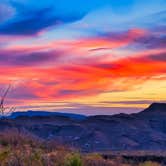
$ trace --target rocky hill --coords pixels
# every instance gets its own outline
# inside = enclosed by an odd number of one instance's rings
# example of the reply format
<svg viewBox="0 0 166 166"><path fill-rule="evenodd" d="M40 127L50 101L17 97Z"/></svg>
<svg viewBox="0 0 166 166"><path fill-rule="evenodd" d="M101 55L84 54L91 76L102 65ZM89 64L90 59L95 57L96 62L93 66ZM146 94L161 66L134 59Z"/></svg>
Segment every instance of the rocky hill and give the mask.
<svg viewBox="0 0 166 166"><path fill-rule="evenodd" d="M32 113L35 116L28 116L25 114L21 114L17 116L11 118L5 118L0 120L0 130L3 131L6 129L16 128L21 131L23 130L34 134L43 139L52 139L68 145L76 147L84 151L92 151L127 150L166 150L166 103L153 103L146 109L141 112L133 114L127 115L129 114L105 115L90 116L88 117L79 115L75 116L59 114L45 114L43 115ZM15 115L18 113L14 113Z"/></svg>

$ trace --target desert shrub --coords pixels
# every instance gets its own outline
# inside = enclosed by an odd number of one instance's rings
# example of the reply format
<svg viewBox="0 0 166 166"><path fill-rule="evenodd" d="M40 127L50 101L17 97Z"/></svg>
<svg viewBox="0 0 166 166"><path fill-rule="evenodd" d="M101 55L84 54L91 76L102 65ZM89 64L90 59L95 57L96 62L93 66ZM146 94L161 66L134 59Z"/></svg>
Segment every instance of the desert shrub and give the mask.
<svg viewBox="0 0 166 166"><path fill-rule="evenodd" d="M104 159L102 156L102 155L95 153L91 154L84 155L83 160L83 165L86 166L130 166L132 165L124 164L121 159L121 158L108 159Z"/></svg>
<svg viewBox="0 0 166 166"><path fill-rule="evenodd" d="M43 143L41 146L41 148L44 148L48 153L56 150L60 151L64 152L62 151L71 152L71 148L66 145L63 144L54 140L48 140L44 142Z"/></svg>
<svg viewBox="0 0 166 166"><path fill-rule="evenodd" d="M103 165L104 166L105 164L105 160L98 154L87 154L89 155L85 155L83 161L84 165L89 166L98 166Z"/></svg>
<svg viewBox="0 0 166 166"><path fill-rule="evenodd" d="M150 161L145 161L147 162L141 163L140 162L139 166L162 166L158 163Z"/></svg>
<svg viewBox="0 0 166 166"><path fill-rule="evenodd" d="M5 130L1 132L0 133L0 166L64 166L67 157L66 157L68 154L68 163L75 163L79 166L79 161L75 155L70 156L71 151L70 149L66 149L66 147L59 144L55 142L45 141L41 140L25 131L20 131L16 129L12 129L8 130Z"/></svg>
<svg viewBox="0 0 166 166"><path fill-rule="evenodd" d="M70 154L69 154L66 156L64 165L67 166L83 166L83 163L81 157L79 153L72 153Z"/></svg>
<svg viewBox="0 0 166 166"><path fill-rule="evenodd" d="M0 153L0 162L1 162L5 161L8 157L10 153L10 151L8 150L2 150Z"/></svg>
<svg viewBox="0 0 166 166"><path fill-rule="evenodd" d="M1 132L0 133L0 145L5 146L11 146L13 147L26 145L27 144L29 146L33 147L33 146L35 147L40 145L41 143L38 138L29 133L25 131L19 131L18 129L12 128L14 129L7 129Z"/></svg>
<svg viewBox="0 0 166 166"><path fill-rule="evenodd" d="M0 161L0 165L3 166L34 166L39 165L37 166L42 166L42 161L40 155L40 153L36 152L29 151L31 152L27 153L27 151L23 151L22 149L10 149L7 154L5 153L4 152L2 156L1 154Z"/></svg>
<svg viewBox="0 0 166 166"><path fill-rule="evenodd" d="M45 153L42 158L43 165L46 166L64 166L65 164L66 155L67 157L68 153L65 151L59 151L55 150L57 151L53 151L49 153Z"/></svg>

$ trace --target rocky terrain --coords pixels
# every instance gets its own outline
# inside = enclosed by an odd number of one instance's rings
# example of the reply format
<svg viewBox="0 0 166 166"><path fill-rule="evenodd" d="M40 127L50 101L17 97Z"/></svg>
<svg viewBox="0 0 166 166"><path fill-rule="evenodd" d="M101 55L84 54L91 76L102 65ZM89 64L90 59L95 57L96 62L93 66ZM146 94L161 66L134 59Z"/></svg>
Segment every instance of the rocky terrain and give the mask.
<svg viewBox="0 0 166 166"><path fill-rule="evenodd" d="M105 115L90 116L88 117L80 115L75 116L59 114L46 113L43 115L37 114L30 112L26 113L22 113L16 112L8 118L2 118L0 121L0 129L3 133L6 129L16 128L20 131L27 131L43 139L48 140L55 140L58 142L78 148L83 151L89 152L94 151L108 151L113 150L117 151L122 150L166 150L166 103L153 103L146 109L141 112L133 114L127 115L129 114Z"/></svg>

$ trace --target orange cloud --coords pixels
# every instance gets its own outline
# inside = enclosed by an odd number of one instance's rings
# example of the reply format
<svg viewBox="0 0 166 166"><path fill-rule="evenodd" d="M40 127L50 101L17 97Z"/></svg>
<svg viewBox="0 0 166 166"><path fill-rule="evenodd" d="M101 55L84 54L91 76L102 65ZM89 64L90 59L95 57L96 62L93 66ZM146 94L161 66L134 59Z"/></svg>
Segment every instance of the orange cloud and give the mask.
<svg viewBox="0 0 166 166"><path fill-rule="evenodd" d="M18 45L6 47L6 49L1 50L0 65L1 63L0 78L0 84L3 85L13 82L19 82L14 88L11 98L17 98L22 102L25 100L32 101L47 101L55 99L57 100L79 98L87 96L96 95L108 91L116 92L129 90L135 88L135 86L160 75L165 75L166 71L166 60L163 58L166 52L165 48L145 50L131 53L127 55L114 59L112 56L114 49L118 49L123 46L127 46L133 43L137 39L145 36L149 33L140 29L133 29L128 32L114 35L112 34L105 36L74 40L58 41L51 42L45 45L40 44L40 43L33 46ZM112 52L105 54L105 51L98 56L98 49L102 48L107 48L112 49Z"/></svg>

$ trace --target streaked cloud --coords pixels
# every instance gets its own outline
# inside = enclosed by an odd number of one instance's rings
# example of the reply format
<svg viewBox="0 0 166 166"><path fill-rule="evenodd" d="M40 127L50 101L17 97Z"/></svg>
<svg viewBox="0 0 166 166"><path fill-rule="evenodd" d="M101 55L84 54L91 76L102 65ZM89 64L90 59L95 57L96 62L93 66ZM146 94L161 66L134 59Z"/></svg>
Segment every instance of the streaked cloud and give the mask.
<svg viewBox="0 0 166 166"><path fill-rule="evenodd" d="M153 101L165 101L166 99L163 94L166 90L163 85L166 80L166 42L165 29L166 25L164 21L166 16L164 8L165 2L159 0L160 5L153 1L149 10L140 12L136 12L136 7L140 11L142 6L150 5L149 3L144 3L133 0L122 0L118 2L104 0L100 1L96 0L95 3L90 2L87 4L80 0L75 3L63 0L62 2L49 0L48 2L43 1L38 5L33 1L2 1L0 5L0 84L2 88L9 84L14 84L8 98L7 104L15 104L22 108L28 106L34 107L37 103L46 105L52 101L68 103L66 107L71 107L79 112L86 108L89 112L94 109L108 112L110 108L117 108L118 113L121 107L131 108L142 107ZM133 99L127 100L125 97L132 95ZM69 105L75 102L75 106ZM162 92L161 96L157 95ZM93 101L93 104L88 102ZM138 99L137 96L142 97Z"/></svg>

